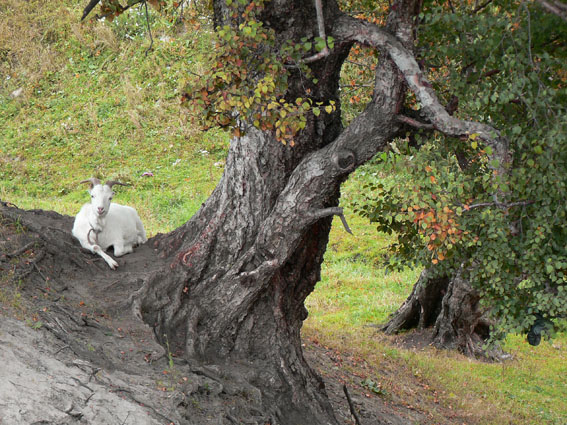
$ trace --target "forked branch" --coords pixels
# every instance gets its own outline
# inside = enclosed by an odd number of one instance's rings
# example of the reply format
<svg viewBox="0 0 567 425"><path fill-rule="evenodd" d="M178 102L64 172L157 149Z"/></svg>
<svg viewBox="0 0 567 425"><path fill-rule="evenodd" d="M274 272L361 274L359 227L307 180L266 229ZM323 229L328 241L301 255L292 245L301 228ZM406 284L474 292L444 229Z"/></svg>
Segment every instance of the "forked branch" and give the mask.
<svg viewBox="0 0 567 425"><path fill-rule="evenodd" d="M456 137L468 137L474 134L493 150L492 157L498 160L499 165L494 169L501 175L505 174L506 166L509 162L508 141L498 130L486 124L458 119L450 115L440 102L431 85L421 70L412 52L408 51L396 37L374 24L344 15L338 21L334 31L341 40L358 42L363 45L375 48L387 53L402 74L409 88L415 95L422 107L423 111L432 124L433 128L449 136Z"/></svg>
<svg viewBox="0 0 567 425"><path fill-rule="evenodd" d="M559 0L536 0L546 11L555 15L559 17L565 21L567 21L567 4Z"/></svg>

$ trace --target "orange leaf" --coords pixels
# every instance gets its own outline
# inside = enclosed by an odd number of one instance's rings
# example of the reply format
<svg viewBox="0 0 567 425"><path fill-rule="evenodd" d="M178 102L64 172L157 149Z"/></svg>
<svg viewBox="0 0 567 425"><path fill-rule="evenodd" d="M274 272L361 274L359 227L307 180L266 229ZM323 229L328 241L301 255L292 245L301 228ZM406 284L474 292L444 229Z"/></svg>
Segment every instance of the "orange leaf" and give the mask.
<svg viewBox="0 0 567 425"><path fill-rule="evenodd" d="M430 180L432 184L435 184L436 182L436 180L434 176L430 176Z"/></svg>

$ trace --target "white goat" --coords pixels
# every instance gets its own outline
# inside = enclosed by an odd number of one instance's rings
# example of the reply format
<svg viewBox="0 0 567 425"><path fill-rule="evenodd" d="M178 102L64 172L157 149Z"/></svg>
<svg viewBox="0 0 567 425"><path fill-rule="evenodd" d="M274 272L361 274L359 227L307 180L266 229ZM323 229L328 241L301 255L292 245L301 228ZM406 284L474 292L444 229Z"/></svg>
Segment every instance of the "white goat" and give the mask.
<svg viewBox="0 0 567 425"><path fill-rule="evenodd" d="M101 256L113 270L119 264L105 252L111 245L114 249L114 255L118 257L133 252L133 247L147 241L146 233L142 223L135 209L111 202L114 193L111 189L113 185L128 185L115 181L108 181L103 186L97 178L91 178L80 183L90 183L89 192L91 196L91 202L84 205L76 216L72 232L73 236L78 239L82 247Z"/></svg>

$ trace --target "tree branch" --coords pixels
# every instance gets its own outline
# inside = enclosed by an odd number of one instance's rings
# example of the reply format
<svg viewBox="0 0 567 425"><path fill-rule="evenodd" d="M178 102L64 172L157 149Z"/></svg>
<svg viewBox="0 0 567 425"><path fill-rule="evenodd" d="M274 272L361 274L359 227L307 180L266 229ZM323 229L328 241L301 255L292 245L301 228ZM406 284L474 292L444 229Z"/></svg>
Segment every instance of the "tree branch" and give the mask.
<svg viewBox="0 0 567 425"><path fill-rule="evenodd" d="M430 121L435 129L449 136L456 137L468 137L475 134L487 145L493 149L492 158L497 159L499 164L494 168L500 176L506 174L506 166L509 162L508 141L498 130L486 124L462 120L452 117L440 103L434 90L420 68L412 52L408 51L397 38L376 25L344 15L338 20L335 31L344 40L352 41L384 51L388 54L404 77L409 89L413 92L420 103L423 111Z"/></svg>
<svg viewBox="0 0 567 425"><path fill-rule="evenodd" d="M152 50L153 46L153 42L154 42L149 21L149 15L148 10L147 1L144 1L145 13L147 28L149 36L151 41L150 45L146 51L145 55L147 58L147 54Z"/></svg>
<svg viewBox="0 0 567 425"><path fill-rule="evenodd" d="M546 11L555 15L559 17L565 21L567 21L567 4L563 3L558 0L536 0Z"/></svg>
<svg viewBox="0 0 567 425"><path fill-rule="evenodd" d="M81 21L85 19L92 10L100 1L101 0L91 0L84 9L83 14L81 18Z"/></svg>
<svg viewBox="0 0 567 425"><path fill-rule="evenodd" d="M398 121L408 125L415 128L422 129L432 130L434 128L433 124L427 123L423 123L404 115L399 115L396 117Z"/></svg>
<svg viewBox="0 0 567 425"><path fill-rule="evenodd" d="M350 411L355 421L356 425L361 425L360 419L359 418L354 407L354 403L353 403L347 388L346 384L344 385L343 386L343 390L346 396Z"/></svg>
<svg viewBox="0 0 567 425"><path fill-rule="evenodd" d="M327 41L325 29L324 19L321 0L314 0L316 11L319 37L325 41L325 47L318 53L302 60L302 62L307 63L311 63L321 59L329 55L330 51L327 45Z"/></svg>
<svg viewBox="0 0 567 425"><path fill-rule="evenodd" d="M330 216L335 215L339 216L344 227L347 232L352 235L353 234L347 222L343 212L343 208L339 207L331 207L320 210L316 211L310 214L310 217L314 219L318 219Z"/></svg>
<svg viewBox="0 0 567 425"><path fill-rule="evenodd" d="M488 0L484 2L484 3L477 6L473 9L472 13L476 14L485 8L492 3L493 0Z"/></svg>
<svg viewBox="0 0 567 425"><path fill-rule="evenodd" d="M468 205L468 210L472 209L486 207L490 207L495 206L502 209L507 209L518 206L525 206L530 205L536 202L529 200L520 201L508 203L494 202L486 202Z"/></svg>
<svg viewBox="0 0 567 425"><path fill-rule="evenodd" d="M101 0L91 0L85 8L82 16L81 20L84 20L92 10ZM138 4L147 1L145 0L134 0L126 6L119 5L118 15L124 12L130 8ZM106 18L112 15L117 12L112 12L102 15L95 15L95 19L101 19Z"/></svg>

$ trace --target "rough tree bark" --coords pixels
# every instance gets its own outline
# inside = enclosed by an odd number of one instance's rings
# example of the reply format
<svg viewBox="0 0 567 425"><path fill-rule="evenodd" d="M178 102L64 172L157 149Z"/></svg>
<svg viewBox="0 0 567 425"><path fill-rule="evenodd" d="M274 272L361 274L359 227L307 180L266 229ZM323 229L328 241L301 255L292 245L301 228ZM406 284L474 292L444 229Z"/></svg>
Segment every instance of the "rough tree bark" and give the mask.
<svg viewBox="0 0 567 425"><path fill-rule="evenodd" d="M169 264L168 269L154 275L135 296L135 305L143 319L155 329L158 338L166 338L171 347L188 357L204 362L246 364L242 372L262 390L267 412L280 423L334 423L335 419L318 378L305 362L301 351L300 327L307 314L303 303L318 281L332 216L342 212L337 208L340 185L352 171L372 157L398 135L401 128L400 116L407 87L413 91L434 128L452 136L465 136L476 132L501 158L507 154L506 142L497 131L483 124L458 120L447 113L422 73L413 55L415 25L421 0L399 0L391 9L385 29L342 13L334 1L324 2L323 13L326 33L335 39L335 48L325 57L311 64L318 85L312 87L314 99L324 102L338 101L338 80L341 66L353 42L376 48L382 53L377 69L373 96L365 111L343 130L340 125L340 108L334 114L311 117L292 150L275 141L272 134L254 131L231 143L224 174L217 188L201 209L186 225L156 240L156 248ZM297 40L317 36L316 2L281 1L267 3L262 17L264 24L272 28L278 38ZM305 87L300 75L291 75L288 96L291 100L305 95ZM217 24L228 18L224 0L213 3Z"/></svg>
<svg viewBox="0 0 567 425"><path fill-rule="evenodd" d="M155 327L157 336L166 335L170 345L187 356L207 362L246 361L248 379L258 383L264 394L266 407L279 423L334 423L335 419L323 391L320 380L307 365L301 352L300 331L302 321L308 316L303 302L320 278L320 267L327 242L332 216L341 212L337 209L340 184L348 174L383 148L397 133L399 127L394 119L403 93L402 79L390 61L383 61L377 82L377 95L365 113L345 131L341 132L339 112L329 116L312 117L293 149L276 142L272 135L254 131L231 143L224 174L216 190L190 222L156 241L156 248L170 261L170 268L157 275L141 289L136 301L144 320ZM327 32L338 40L332 53L312 67L319 84L313 88L315 98L321 101L338 100L338 80L341 64L353 42L340 32L341 15L334 2L327 2L324 11ZM311 2L272 2L267 5L266 18L279 35L297 40L314 35L316 16ZM305 96L303 86L290 81L290 98Z"/></svg>
<svg viewBox="0 0 567 425"><path fill-rule="evenodd" d="M224 174L218 187L196 215L184 226L156 240L156 247L169 263L168 269L156 274L136 295L136 305L145 321L155 328L157 337L166 338L171 347L188 357L207 363L246 362L247 368L233 369L233 373L243 373L260 387L265 398L265 407L279 423L335 423L334 415L325 396L320 380L305 362L301 350L300 331L302 322L308 316L303 303L320 277L320 267L327 242L332 216L342 212L337 207L341 182L358 166L368 160L396 136L400 128L396 119L405 91L403 77L393 62L384 56L377 72L375 96L365 112L342 132L339 113L311 118L292 150L273 139L273 135L253 130L231 143ZM367 30L366 24L342 15L335 2L325 2L324 17L327 33L335 38L335 47L329 55L311 66L318 83L313 89L315 99L325 102L338 100L338 81L341 64L354 40L353 35ZM281 1L267 3L263 21L277 32L278 37L296 40L317 35L315 9L312 2ZM405 1L391 16L388 26L411 48L415 4ZM305 96L304 87L298 74L290 80L289 98ZM217 20L229 15L224 11L224 2L214 2Z"/></svg>
<svg viewBox="0 0 567 425"><path fill-rule="evenodd" d="M499 357L501 353L496 350L486 351L482 346L489 336L490 323L479 303L480 297L477 292L461 274L457 273L453 276L432 276L431 270L425 269L421 274L408 297L382 328L385 333L392 334L411 329L423 330L431 328L431 343L438 348L455 349L469 356Z"/></svg>

